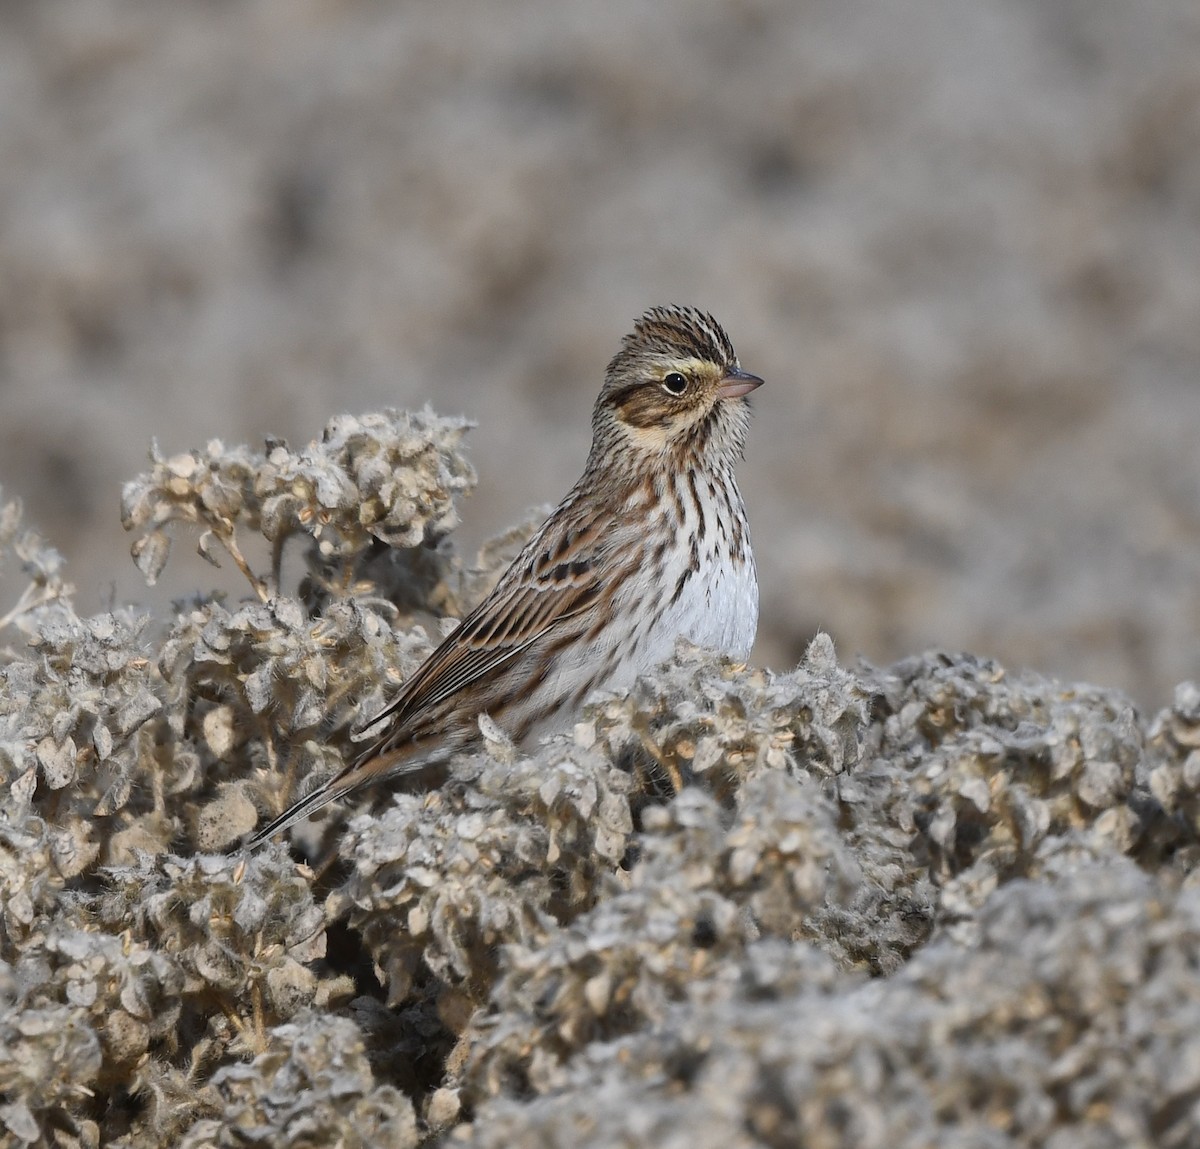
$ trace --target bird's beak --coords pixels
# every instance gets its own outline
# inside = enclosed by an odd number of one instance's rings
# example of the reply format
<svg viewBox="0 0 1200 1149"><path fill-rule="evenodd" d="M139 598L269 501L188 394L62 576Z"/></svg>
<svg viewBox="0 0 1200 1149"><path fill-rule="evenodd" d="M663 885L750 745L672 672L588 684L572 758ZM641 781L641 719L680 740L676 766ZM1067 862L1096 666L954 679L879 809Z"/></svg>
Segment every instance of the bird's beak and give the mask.
<svg viewBox="0 0 1200 1149"><path fill-rule="evenodd" d="M721 398L726 399L741 397L746 395L763 384L764 380L757 376L746 372L737 367L731 367L726 372L717 389L717 393Z"/></svg>

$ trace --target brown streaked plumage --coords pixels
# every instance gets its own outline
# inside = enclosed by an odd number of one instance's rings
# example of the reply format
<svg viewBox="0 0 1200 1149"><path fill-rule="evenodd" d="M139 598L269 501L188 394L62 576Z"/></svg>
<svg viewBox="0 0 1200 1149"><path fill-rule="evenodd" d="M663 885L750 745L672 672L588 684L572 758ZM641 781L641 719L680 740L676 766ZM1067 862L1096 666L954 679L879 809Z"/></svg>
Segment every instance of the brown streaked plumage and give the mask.
<svg viewBox="0 0 1200 1149"><path fill-rule="evenodd" d="M745 396L763 381L742 371L728 336L712 317L693 308L655 307L641 316L610 363L593 414L593 444L582 476L544 525L533 535L492 591L432 653L369 726L380 726L379 738L345 770L303 797L257 833L253 846L354 790L448 757L479 739L478 717L485 712L518 741L568 725L578 704L595 688L624 689L671 654L678 636L746 658L757 624L758 592L744 509L732 469L743 453L750 409Z"/></svg>

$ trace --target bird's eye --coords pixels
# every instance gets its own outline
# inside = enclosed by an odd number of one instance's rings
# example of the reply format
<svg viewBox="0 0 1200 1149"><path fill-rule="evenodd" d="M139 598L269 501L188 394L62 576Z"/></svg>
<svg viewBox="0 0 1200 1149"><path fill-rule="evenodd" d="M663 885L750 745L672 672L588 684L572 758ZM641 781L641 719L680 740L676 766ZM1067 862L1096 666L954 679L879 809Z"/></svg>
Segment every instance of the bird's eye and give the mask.
<svg viewBox="0 0 1200 1149"><path fill-rule="evenodd" d="M686 390L688 386L688 380L684 375L678 372L671 372L664 377L662 381L662 385L670 394L678 396L683 394Z"/></svg>

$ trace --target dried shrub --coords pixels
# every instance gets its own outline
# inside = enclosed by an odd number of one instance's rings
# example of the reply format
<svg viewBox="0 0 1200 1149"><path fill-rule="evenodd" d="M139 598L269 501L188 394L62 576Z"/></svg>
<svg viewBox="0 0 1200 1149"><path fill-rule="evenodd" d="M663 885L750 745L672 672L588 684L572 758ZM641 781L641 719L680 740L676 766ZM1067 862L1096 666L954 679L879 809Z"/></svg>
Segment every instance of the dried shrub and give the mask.
<svg viewBox="0 0 1200 1149"><path fill-rule="evenodd" d="M1171 706L1146 723L1122 695L934 652L882 669L840 667L825 635L788 674L745 667L689 647L626 694L591 698L568 733L522 751L484 716L481 747L446 764L443 782L339 809L253 856L238 851L241 837L357 753L356 732L430 651L432 634L483 595L535 523L527 520L463 563L446 537L473 474L462 453L462 421L393 414L332 420L321 441L299 451L273 441L261 451L219 445L164 459L126 487L124 510L138 564L151 580L163 572L170 533L197 529L202 554L224 551L247 575L248 601L196 594L159 620L125 609L79 618L58 556L23 523L17 503L0 506L0 563L26 579L0 622L0 1118L5 1145L415 1144L438 1136L480 1145L662 1143L849 1146L1194 1144L1200 1137L1193 1066L1200 1062L1195 977L1200 691L1184 683ZM294 593L280 585L283 546L295 537L304 569Z"/></svg>

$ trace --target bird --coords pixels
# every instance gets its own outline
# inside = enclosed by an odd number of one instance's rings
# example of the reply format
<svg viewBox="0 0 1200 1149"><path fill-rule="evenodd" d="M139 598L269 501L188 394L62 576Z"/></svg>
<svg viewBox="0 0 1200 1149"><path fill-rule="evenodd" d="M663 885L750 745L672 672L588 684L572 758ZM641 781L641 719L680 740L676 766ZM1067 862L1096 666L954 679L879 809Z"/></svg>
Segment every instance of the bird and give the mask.
<svg viewBox="0 0 1200 1149"><path fill-rule="evenodd" d="M609 364L592 413L592 443L582 475L484 598L418 667L387 706L363 728L378 731L367 749L338 773L300 798L256 833L249 844L253 848L328 804L379 783L442 761L481 742L480 717L486 715L519 745L570 727L583 699L598 689L621 693L672 655L679 637L745 662L758 629L759 591L745 508L733 470L743 456L751 413L747 396L764 382L741 368L728 334L712 316L696 308L671 305L650 308L640 317Z"/></svg>

